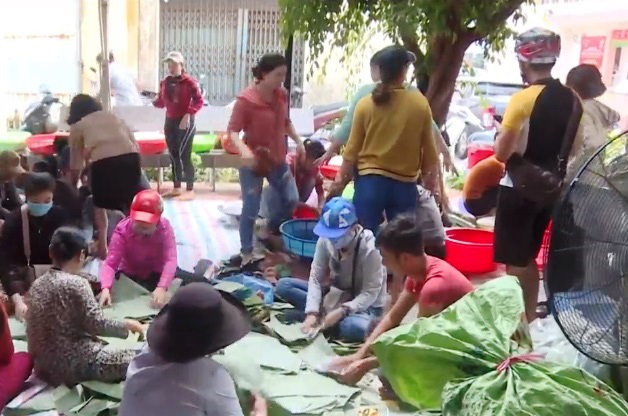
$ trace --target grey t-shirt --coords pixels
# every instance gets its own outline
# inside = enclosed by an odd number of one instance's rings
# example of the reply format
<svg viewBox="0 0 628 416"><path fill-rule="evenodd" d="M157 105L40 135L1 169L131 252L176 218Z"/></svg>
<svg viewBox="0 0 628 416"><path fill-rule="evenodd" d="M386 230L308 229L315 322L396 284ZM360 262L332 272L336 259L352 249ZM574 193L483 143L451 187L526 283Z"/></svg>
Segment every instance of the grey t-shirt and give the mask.
<svg viewBox="0 0 628 416"><path fill-rule="evenodd" d="M244 416L237 397L234 382L224 367L209 357L205 357L183 364L165 362L146 345L140 354L134 358L129 367L119 414L123 416Z"/></svg>

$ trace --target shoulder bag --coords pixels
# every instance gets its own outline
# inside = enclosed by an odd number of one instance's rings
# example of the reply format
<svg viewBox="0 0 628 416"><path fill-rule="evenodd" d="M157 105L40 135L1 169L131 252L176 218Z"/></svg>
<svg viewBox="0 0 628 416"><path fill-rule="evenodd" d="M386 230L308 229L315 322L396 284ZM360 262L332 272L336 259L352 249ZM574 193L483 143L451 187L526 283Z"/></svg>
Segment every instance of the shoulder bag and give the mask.
<svg viewBox="0 0 628 416"><path fill-rule="evenodd" d="M506 164L506 169L512 181L514 188L527 199L536 203L542 206L548 206L555 202L561 191L567 169L567 165L570 152L578 130L583 111L582 105L579 98L574 95L572 111L561 144L561 148L558 157L558 171L547 170L533 163L526 159L520 154L516 153L512 155Z"/></svg>
<svg viewBox="0 0 628 416"><path fill-rule="evenodd" d="M29 286L35 279L40 277L46 273L51 269L52 265L38 265L40 264L33 265L31 261L31 253L30 236L28 212L28 208L26 204L21 206L22 226L23 246L24 252L27 262Z"/></svg>

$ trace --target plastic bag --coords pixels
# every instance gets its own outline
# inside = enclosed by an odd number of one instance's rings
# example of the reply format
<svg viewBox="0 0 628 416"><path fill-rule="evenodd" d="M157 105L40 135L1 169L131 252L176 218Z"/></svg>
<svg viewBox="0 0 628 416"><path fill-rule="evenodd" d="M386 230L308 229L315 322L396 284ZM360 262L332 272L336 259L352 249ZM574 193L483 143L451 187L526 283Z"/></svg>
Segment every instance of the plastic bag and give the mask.
<svg viewBox="0 0 628 416"><path fill-rule="evenodd" d="M568 341L553 317L550 316L544 319L536 319L530 326L530 332L534 347L534 353L540 354L545 356L545 360L561 364L569 365L586 371L603 381L609 383L611 378L611 366L599 363L589 358L580 352Z"/></svg>
<svg viewBox="0 0 628 416"><path fill-rule="evenodd" d="M269 305L274 302L274 287L270 282L250 275L242 274L238 274L220 279L223 281L237 283L241 284L254 293L260 295L263 299L265 304Z"/></svg>
<svg viewBox="0 0 628 416"><path fill-rule="evenodd" d="M374 343L373 348L385 376L400 399L421 410L441 410L443 416L528 415L551 416L561 414L573 416L603 416L628 415L628 404L611 388L583 370L542 360L541 356L532 354L532 343L523 315L524 309L522 293L517 278L506 276L484 284L439 314L429 318L421 318L413 324L397 328L384 334Z"/></svg>

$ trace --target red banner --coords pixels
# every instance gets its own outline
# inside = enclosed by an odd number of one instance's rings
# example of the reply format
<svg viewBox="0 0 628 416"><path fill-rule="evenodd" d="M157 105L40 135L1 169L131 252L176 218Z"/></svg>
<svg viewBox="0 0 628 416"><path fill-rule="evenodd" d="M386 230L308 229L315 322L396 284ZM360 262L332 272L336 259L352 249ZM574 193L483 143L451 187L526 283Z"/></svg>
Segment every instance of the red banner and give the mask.
<svg viewBox="0 0 628 416"><path fill-rule="evenodd" d="M594 65L601 70L602 68L607 37L605 36L582 36L581 42L580 63L583 64L590 64Z"/></svg>

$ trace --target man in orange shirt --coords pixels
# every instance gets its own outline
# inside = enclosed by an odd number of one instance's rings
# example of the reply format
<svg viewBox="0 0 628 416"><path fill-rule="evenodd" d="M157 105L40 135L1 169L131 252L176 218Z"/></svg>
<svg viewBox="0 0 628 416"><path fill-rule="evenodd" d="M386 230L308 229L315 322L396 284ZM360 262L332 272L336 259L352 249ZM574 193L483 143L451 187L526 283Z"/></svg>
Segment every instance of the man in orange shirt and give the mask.
<svg viewBox="0 0 628 416"><path fill-rule="evenodd" d="M463 189L463 200L464 208L471 214L477 217L489 214L497 205L497 199L499 188L499 183L505 172L505 165L496 159L494 155L481 161L474 166L469 173L465 181Z"/></svg>

